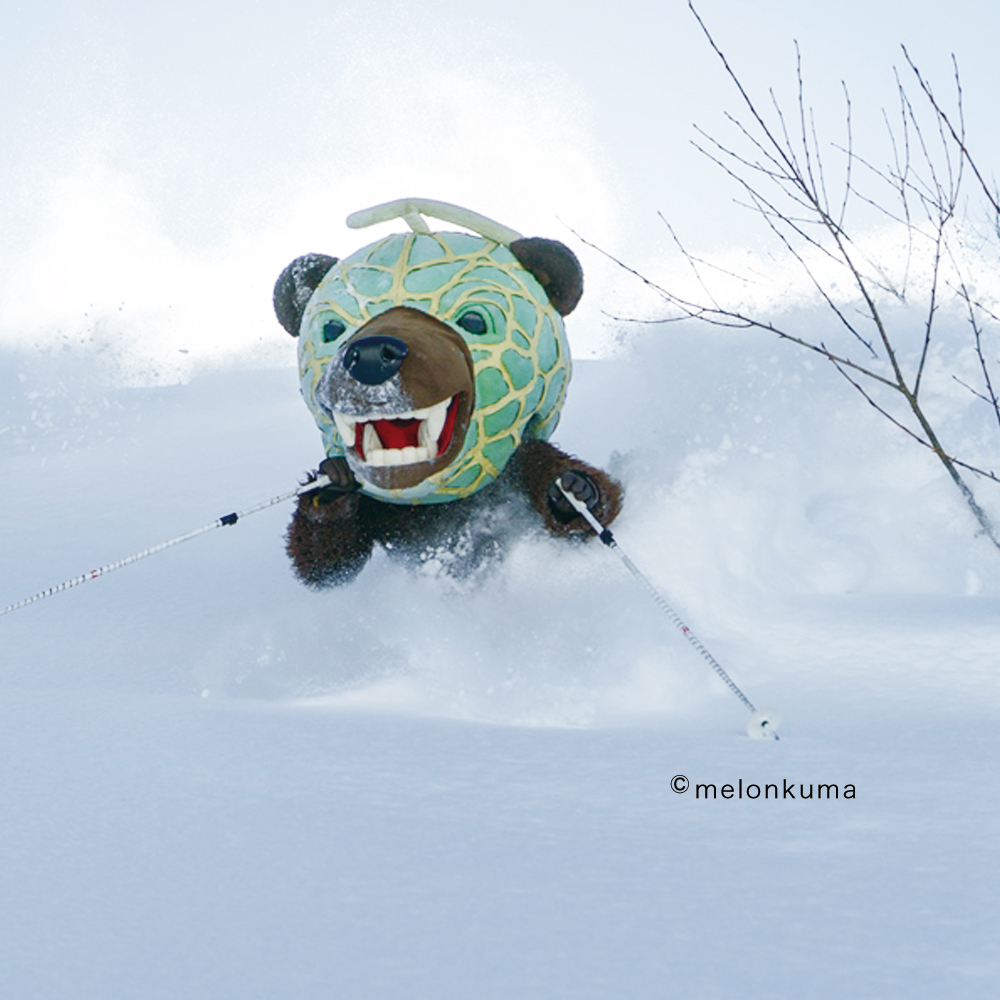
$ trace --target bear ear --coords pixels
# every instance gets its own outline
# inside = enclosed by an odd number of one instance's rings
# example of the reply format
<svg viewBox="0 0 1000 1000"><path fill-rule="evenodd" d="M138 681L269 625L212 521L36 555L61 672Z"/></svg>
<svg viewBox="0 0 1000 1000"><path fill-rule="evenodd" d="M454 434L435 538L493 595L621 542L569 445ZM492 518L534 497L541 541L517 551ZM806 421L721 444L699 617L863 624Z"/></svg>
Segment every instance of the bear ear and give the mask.
<svg viewBox="0 0 1000 1000"><path fill-rule="evenodd" d="M563 316L569 315L578 303L583 293L583 280L582 269L574 253L561 242L543 238L521 238L509 244L509 248L525 269L529 271L544 288L553 307Z"/></svg>
<svg viewBox="0 0 1000 1000"><path fill-rule="evenodd" d="M273 300L274 309L279 322L286 331L293 336L298 336L302 316L313 293L327 273L337 262L337 258L320 254L310 253L297 258L283 270L274 287Z"/></svg>

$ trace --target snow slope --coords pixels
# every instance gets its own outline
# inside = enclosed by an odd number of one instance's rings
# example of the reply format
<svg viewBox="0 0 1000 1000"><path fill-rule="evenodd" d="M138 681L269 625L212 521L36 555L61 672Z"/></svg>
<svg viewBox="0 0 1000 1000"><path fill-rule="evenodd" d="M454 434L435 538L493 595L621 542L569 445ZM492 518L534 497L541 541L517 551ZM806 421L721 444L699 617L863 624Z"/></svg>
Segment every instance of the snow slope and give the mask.
<svg viewBox="0 0 1000 1000"><path fill-rule="evenodd" d="M350 589L312 594L291 579L281 545L289 506L272 509L0 619L0 996L15 998L719 997L838 998L995 997L1000 986L999 881L1000 563L933 462L883 424L830 372L771 341L674 327L650 332L617 359L580 363L557 439L562 446L617 471L629 492L615 535L757 705L782 712L781 742L747 740L746 713L606 550L529 536L493 571L469 582L450 579L434 560L410 569L379 555ZM120 387L83 351L0 355L0 606L288 489L321 457L292 369L202 371L186 385ZM792 787L795 798L696 798L695 784ZM817 798L819 784L837 783L840 798ZM673 775L690 779L687 793L671 791Z"/></svg>

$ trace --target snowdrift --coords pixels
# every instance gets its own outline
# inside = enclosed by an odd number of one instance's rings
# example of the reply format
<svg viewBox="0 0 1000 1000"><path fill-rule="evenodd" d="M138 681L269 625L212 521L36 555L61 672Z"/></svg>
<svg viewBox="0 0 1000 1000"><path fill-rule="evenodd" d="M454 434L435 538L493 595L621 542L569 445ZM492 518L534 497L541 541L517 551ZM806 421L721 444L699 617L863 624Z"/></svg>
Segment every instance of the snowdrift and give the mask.
<svg viewBox="0 0 1000 1000"><path fill-rule="evenodd" d="M736 996L756 982L776 996L991 997L1000 971L995 941L998 817L995 774L1000 658L1000 563L937 465L858 400L836 375L784 345L742 335L676 327L650 329L613 359L579 362L556 442L617 473L628 490L616 537L757 705L783 712L781 743L747 741L746 713L605 549L526 535L503 562L469 580L449 576L446 552L406 566L380 553L349 588L311 593L293 580L282 549L289 507L274 508L3 618L0 680L5 914L0 920L0 979L5 995L38 997L469 996L481 997ZM7 350L0 358L1 605L291 488L322 455L292 368L203 370L180 384L115 385L99 355L82 349L57 353ZM707 798L707 786L795 783L795 797ZM804 802L797 790L822 783L828 795ZM687 793L670 790L675 773L691 780Z"/></svg>

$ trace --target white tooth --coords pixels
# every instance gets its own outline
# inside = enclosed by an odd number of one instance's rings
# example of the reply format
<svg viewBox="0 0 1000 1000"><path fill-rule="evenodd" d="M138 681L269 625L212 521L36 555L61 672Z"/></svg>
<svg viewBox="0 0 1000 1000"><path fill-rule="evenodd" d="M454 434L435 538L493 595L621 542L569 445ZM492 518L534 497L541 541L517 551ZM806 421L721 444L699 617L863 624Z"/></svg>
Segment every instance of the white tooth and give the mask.
<svg viewBox="0 0 1000 1000"><path fill-rule="evenodd" d="M383 450L383 445L378 435L373 423L367 422L364 426L362 445L365 456L370 460L369 456L378 451ZM370 464L379 464L373 462Z"/></svg>
<svg viewBox="0 0 1000 1000"><path fill-rule="evenodd" d="M425 417L420 424L418 434L418 438L421 451L425 453L427 457L420 460L429 460L437 457L437 447L436 438L432 437L429 422Z"/></svg>
<svg viewBox="0 0 1000 1000"><path fill-rule="evenodd" d="M366 452L366 456L365 460L367 464L374 466L383 466L387 464L386 459L388 453L385 451L380 449L370 452Z"/></svg>
<svg viewBox="0 0 1000 1000"><path fill-rule="evenodd" d="M428 417L433 409L433 407L428 407L412 411L410 416L415 419L424 420Z"/></svg>
<svg viewBox="0 0 1000 1000"><path fill-rule="evenodd" d="M421 443L424 443L423 439L426 427L426 438L428 446L432 448L435 456L437 455L437 442L445 423L451 399L451 397L430 408L430 412L421 428Z"/></svg>
<svg viewBox="0 0 1000 1000"><path fill-rule="evenodd" d="M338 432L346 447L353 448L355 441L355 420L337 412L333 412L333 416Z"/></svg>
<svg viewBox="0 0 1000 1000"><path fill-rule="evenodd" d="M401 464L411 464L418 461L418 449L413 446L407 446L400 450L401 460Z"/></svg>

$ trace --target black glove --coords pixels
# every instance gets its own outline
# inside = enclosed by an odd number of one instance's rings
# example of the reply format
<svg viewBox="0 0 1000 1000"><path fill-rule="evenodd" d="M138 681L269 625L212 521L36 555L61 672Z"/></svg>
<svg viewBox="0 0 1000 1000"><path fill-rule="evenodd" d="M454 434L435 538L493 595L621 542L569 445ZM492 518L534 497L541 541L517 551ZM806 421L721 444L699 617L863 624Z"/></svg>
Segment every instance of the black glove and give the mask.
<svg viewBox="0 0 1000 1000"><path fill-rule="evenodd" d="M570 503L559 488L559 482L570 493L592 511L596 508L600 500L600 494L597 486L591 478L583 472L569 470L561 474L558 481L551 484L547 492L547 498L553 514L559 522L564 524L579 516L578 512Z"/></svg>
<svg viewBox="0 0 1000 1000"><path fill-rule="evenodd" d="M354 492L360 489L361 485L354 476L345 458L341 457L326 458L319 466L319 472L330 480L329 484L318 488L314 491L308 491L314 503L323 504L331 503L344 494Z"/></svg>

